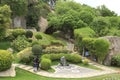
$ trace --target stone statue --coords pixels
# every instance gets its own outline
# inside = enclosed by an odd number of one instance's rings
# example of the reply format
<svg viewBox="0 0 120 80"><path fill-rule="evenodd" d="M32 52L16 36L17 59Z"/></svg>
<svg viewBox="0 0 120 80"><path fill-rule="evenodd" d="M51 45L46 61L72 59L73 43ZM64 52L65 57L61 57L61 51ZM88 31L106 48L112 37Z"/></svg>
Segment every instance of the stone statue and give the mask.
<svg viewBox="0 0 120 80"><path fill-rule="evenodd" d="M65 56L63 56L60 58L60 62L61 66L67 66Z"/></svg>

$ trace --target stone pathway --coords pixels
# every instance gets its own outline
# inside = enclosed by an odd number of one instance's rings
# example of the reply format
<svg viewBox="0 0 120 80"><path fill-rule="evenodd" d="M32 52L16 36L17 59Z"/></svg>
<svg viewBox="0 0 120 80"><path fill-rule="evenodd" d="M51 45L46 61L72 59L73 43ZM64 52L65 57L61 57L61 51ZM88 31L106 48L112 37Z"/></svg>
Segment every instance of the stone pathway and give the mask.
<svg viewBox="0 0 120 80"><path fill-rule="evenodd" d="M103 70L95 70L82 67L80 67L76 65L71 64L70 66L73 66L71 68L69 67L64 68L66 67L54 66L51 67L53 68L57 71L53 73L52 73L41 70L37 72L35 72L33 71L33 67L31 66L20 64L16 64L15 63L16 67L26 70L35 74L36 74L48 77L61 78L81 78L90 77L102 75L107 74L113 73L117 73L119 71L116 71L104 66L96 65L94 63L95 66L100 68Z"/></svg>
<svg viewBox="0 0 120 80"><path fill-rule="evenodd" d="M15 65L12 65L11 68L5 71L0 72L0 77L15 77L16 75L15 69Z"/></svg>

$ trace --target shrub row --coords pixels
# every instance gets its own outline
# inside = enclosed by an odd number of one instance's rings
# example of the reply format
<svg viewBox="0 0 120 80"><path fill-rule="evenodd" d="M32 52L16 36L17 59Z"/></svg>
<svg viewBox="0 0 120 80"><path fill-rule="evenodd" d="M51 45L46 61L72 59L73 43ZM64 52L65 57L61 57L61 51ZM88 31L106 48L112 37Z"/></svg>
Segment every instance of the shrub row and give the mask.
<svg viewBox="0 0 120 80"><path fill-rule="evenodd" d="M61 57L64 56L66 57L66 60L72 63L81 63L82 61L82 57L80 55L76 54L66 54L62 53L60 54L55 54L51 53L53 54L45 54L41 57L41 61L42 63L41 64L42 69L46 70L50 68L51 62L52 61L60 60ZM46 62L45 61L47 62L45 63L43 63L42 61ZM44 60L45 59L46 59L48 60Z"/></svg>
<svg viewBox="0 0 120 80"><path fill-rule="evenodd" d="M28 38L32 38L33 34L33 32L31 31L26 31L23 29L8 29L6 33L6 37L4 38L7 40L11 40L9 41L13 40L19 36L22 36L23 35L27 37Z"/></svg>
<svg viewBox="0 0 120 80"><path fill-rule="evenodd" d="M65 47L61 46L51 46L49 47L45 47L47 48L43 50L43 53L71 53L71 51L66 49Z"/></svg>

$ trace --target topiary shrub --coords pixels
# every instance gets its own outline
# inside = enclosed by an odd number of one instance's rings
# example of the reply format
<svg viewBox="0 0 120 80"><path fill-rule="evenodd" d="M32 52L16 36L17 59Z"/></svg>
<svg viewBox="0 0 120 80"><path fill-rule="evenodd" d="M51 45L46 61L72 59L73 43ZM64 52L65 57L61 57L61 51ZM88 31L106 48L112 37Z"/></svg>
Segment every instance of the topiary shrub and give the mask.
<svg viewBox="0 0 120 80"><path fill-rule="evenodd" d="M109 41L106 40L101 38L99 38L95 40L94 44L95 54L98 59L98 62L102 64L103 61L108 53L109 49L109 45L110 45Z"/></svg>
<svg viewBox="0 0 120 80"><path fill-rule="evenodd" d="M64 46L65 45L62 41L58 40L52 40L51 43L53 45L60 46Z"/></svg>
<svg viewBox="0 0 120 80"><path fill-rule="evenodd" d="M76 54L72 54L68 55L65 55L65 56L69 62L76 63L81 63L82 61L82 57L80 55Z"/></svg>
<svg viewBox="0 0 120 80"><path fill-rule="evenodd" d="M61 46L49 46L51 47L46 47L43 51L43 53L50 53L48 54L53 53L71 53L72 51L66 49L65 47Z"/></svg>
<svg viewBox="0 0 120 80"><path fill-rule="evenodd" d="M112 66L116 66L120 67L120 54L117 54L113 56L111 60L111 64Z"/></svg>
<svg viewBox="0 0 120 80"><path fill-rule="evenodd" d="M46 70L48 70L51 66L51 60L46 58L43 58L41 61L41 69Z"/></svg>
<svg viewBox="0 0 120 80"><path fill-rule="evenodd" d="M18 36L25 35L26 31L23 29L13 29L12 34L16 39Z"/></svg>
<svg viewBox="0 0 120 80"><path fill-rule="evenodd" d="M25 48L30 46L30 44L27 40L25 36L19 36L12 42L12 46L15 50L20 51L24 49Z"/></svg>
<svg viewBox="0 0 120 80"><path fill-rule="evenodd" d="M92 28L86 27L85 28L75 29L74 32L75 38L81 37L85 37L83 38L88 37L95 37L95 33L94 30L90 29Z"/></svg>
<svg viewBox="0 0 120 80"><path fill-rule="evenodd" d="M4 50L0 50L0 71L4 71L10 68L12 64L13 58L12 54L8 51Z"/></svg>
<svg viewBox="0 0 120 80"><path fill-rule="evenodd" d="M42 37L40 33L36 33L35 36L35 38L39 40L40 39L42 39Z"/></svg>
<svg viewBox="0 0 120 80"><path fill-rule="evenodd" d="M32 47L32 51L34 55L38 56L42 54L42 46L40 45L33 45Z"/></svg>
<svg viewBox="0 0 120 80"><path fill-rule="evenodd" d="M88 59L84 59L83 62L84 65L89 65L89 60Z"/></svg>
<svg viewBox="0 0 120 80"><path fill-rule="evenodd" d="M19 61L19 62L26 63L30 63L33 59L33 55L31 49L33 48L29 47L27 48L26 48L18 53L17 56L17 57Z"/></svg>
<svg viewBox="0 0 120 80"><path fill-rule="evenodd" d="M25 37L26 36L28 38L32 38L33 34L33 32L31 31L26 31Z"/></svg>

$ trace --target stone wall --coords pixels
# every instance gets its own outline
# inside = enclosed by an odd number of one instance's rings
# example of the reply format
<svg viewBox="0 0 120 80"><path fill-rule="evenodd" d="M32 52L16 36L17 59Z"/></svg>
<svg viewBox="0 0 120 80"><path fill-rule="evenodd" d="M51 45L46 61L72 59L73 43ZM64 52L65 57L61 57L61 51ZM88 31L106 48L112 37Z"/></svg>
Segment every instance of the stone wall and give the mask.
<svg viewBox="0 0 120 80"><path fill-rule="evenodd" d="M17 16L13 18L13 23L12 27L15 28L22 28L20 27L25 28L26 28L26 21L25 17L21 16Z"/></svg>
<svg viewBox="0 0 120 80"><path fill-rule="evenodd" d="M110 65L111 64L111 60L112 56L118 53L120 53L120 37L112 36L105 36L107 37L102 37L106 39L110 42L109 54L107 55L105 60L104 61L105 66L106 65Z"/></svg>

